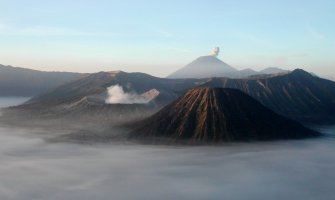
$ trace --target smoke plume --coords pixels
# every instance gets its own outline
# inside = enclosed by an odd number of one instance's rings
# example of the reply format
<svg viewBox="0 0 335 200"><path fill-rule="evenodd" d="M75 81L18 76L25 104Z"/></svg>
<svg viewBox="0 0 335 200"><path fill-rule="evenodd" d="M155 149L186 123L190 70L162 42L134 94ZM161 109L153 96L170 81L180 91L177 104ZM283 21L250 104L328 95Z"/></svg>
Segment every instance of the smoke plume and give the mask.
<svg viewBox="0 0 335 200"><path fill-rule="evenodd" d="M135 93L125 93L121 85L116 84L118 85L114 85L107 88L107 97L105 101L106 104L143 104L148 103L148 100L146 99L142 96Z"/></svg>
<svg viewBox="0 0 335 200"><path fill-rule="evenodd" d="M210 55L217 57L219 55L220 49L219 47L215 47L212 51L212 54Z"/></svg>

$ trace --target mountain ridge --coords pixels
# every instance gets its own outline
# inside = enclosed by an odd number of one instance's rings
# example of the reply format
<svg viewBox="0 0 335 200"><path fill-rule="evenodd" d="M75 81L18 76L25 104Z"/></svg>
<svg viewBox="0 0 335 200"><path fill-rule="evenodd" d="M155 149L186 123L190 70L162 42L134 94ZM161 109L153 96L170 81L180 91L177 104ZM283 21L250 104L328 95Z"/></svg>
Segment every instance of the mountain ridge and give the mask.
<svg viewBox="0 0 335 200"><path fill-rule="evenodd" d="M70 72L51 72L41 71L30 69L18 67L6 66L0 64L0 96L34 96L48 91L49 90L78 79L85 76L85 74L76 73Z"/></svg>
<svg viewBox="0 0 335 200"><path fill-rule="evenodd" d="M61 104L69 104L80 100L80 99L94 95L99 95L106 92L109 86L118 84L124 88L125 92L134 92L141 94L149 91L155 88L159 94L152 103L158 107L164 106L176 99L187 90L198 87L217 87L238 89L253 97L267 107L276 112L292 119L304 122L312 122L319 123L335 121L335 86L335 82L314 76L303 70L299 69L286 74L269 75L243 79L216 78L196 79L168 79L155 77L142 73L132 73L120 72L113 76L109 73L103 72L93 74L73 82L59 87L50 92L33 98L25 105L20 107L39 109L45 107L52 107Z"/></svg>

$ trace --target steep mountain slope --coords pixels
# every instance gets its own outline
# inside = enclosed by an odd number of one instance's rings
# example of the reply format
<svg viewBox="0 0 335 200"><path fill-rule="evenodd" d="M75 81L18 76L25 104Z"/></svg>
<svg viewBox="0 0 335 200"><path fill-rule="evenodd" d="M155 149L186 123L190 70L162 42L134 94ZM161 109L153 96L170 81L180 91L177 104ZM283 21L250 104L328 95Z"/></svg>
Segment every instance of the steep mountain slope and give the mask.
<svg viewBox="0 0 335 200"><path fill-rule="evenodd" d="M58 116L61 118L77 119L82 121L84 120L95 121L99 121L99 123L107 123L111 125L142 118L150 115L157 110L149 104L108 104L97 102L87 97L85 97L78 101L73 103L55 107L46 111L44 111L43 115L46 116L45 114L51 115L53 117Z"/></svg>
<svg viewBox="0 0 335 200"><path fill-rule="evenodd" d="M278 113L287 117L304 122L325 123L331 123L335 122L335 82L316 77L302 70L299 69L287 74L255 76L251 78L243 79L216 78L198 79L167 79L154 77L143 73L107 72L100 72L59 87L51 92L33 98L26 107L40 108L41 107L53 107L62 104L70 104L81 100L86 97L90 98L94 97L105 98L107 87L118 84L123 87L126 92L135 92L139 94L151 91L156 91L151 94L160 93L154 99L152 103L159 107L163 106L171 102L177 98L190 88L199 87L212 87L233 88L241 90L256 99L264 105Z"/></svg>
<svg viewBox="0 0 335 200"><path fill-rule="evenodd" d="M226 73L237 72L237 70L222 61L215 56L203 56L198 58L189 64L168 76L168 78L201 78L216 77L220 77L225 75Z"/></svg>
<svg viewBox="0 0 335 200"><path fill-rule="evenodd" d="M70 83L59 87L52 91L35 97L30 100L26 106L50 106L65 103L69 103L78 101L85 97L88 97L94 95L105 95L107 88L114 85L121 85L126 92L135 92L139 94L145 93L150 91L155 93L159 92L158 96L155 97L155 104L164 105L175 99L180 95L173 89L183 90L195 86L195 80L173 80L157 78L143 73L127 73L120 71L116 71L114 72L101 72L94 74L92 74L86 77Z"/></svg>
<svg viewBox="0 0 335 200"><path fill-rule="evenodd" d="M49 90L57 87L61 85L78 79L84 75L78 73L60 72L46 72L28 69L8 66L0 65L0 96L33 96L45 92Z"/></svg>
<svg viewBox="0 0 335 200"><path fill-rule="evenodd" d="M221 142L266 140L285 139L296 139L314 136L319 134L304 127L298 123L285 118L275 113L258 102L251 97L238 90L233 89L213 88L200 88L191 90L177 100L149 118L139 122L137 127L130 135L131 138L167 138L173 140L182 140L206 142Z"/></svg>
<svg viewBox="0 0 335 200"><path fill-rule="evenodd" d="M335 121L335 82L320 78L314 76L301 69L298 69L288 74L266 78L244 79L239 80L235 79L214 78L201 85L204 87L218 87L239 89L253 97L262 103L262 104L278 113L294 119L309 122Z"/></svg>

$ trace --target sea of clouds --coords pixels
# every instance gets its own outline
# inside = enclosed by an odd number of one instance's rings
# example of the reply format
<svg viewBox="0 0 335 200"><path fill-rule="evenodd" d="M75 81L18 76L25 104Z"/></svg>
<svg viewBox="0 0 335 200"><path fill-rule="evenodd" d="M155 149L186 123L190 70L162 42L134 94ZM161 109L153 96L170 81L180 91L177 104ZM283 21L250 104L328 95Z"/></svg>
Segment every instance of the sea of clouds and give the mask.
<svg viewBox="0 0 335 200"><path fill-rule="evenodd" d="M122 143L88 144L80 144L61 142L48 142L52 138L68 132L64 130L47 130L39 128L28 128L10 127L0 124L0 200L7 200L64 200L158 200L169 200L173 199L184 200L223 199L246 200L269 200L296 199L313 200L317 199L328 200L333 200L335 192L335 175L334 171L335 161L335 127L329 127L319 128L326 135L322 138L297 141L290 141L255 143L249 144L243 143L220 146L157 146ZM8 100L1 101L3 105L8 106ZM10 101L16 104L20 101Z"/></svg>
<svg viewBox="0 0 335 200"><path fill-rule="evenodd" d="M335 188L334 182L335 178L334 168L335 164L335 139L328 137L310 140L245 144L234 144L226 146L205 147L157 146L130 144L105 144L85 145L69 143L54 143L46 142L43 138L54 133L36 129L29 129L2 127L0 133L0 200L24 200L28 199L41 200L57 200L61 199L82 200L132 200L177 199L181 200L192 199L228 199L241 200L280 199L329 200L333 199ZM334 128L326 130L331 134L335 133Z"/></svg>

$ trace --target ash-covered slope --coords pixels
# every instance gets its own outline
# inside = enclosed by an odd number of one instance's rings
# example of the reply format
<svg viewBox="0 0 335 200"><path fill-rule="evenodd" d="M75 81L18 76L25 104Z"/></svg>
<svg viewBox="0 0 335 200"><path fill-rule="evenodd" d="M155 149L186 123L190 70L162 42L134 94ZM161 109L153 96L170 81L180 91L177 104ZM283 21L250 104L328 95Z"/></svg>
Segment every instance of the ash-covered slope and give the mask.
<svg viewBox="0 0 335 200"><path fill-rule="evenodd" d="M239 71L230 66L219 59L215 56L203 56L198 58L189 64L173 73L166 78L170 78L176 79L185 78L201 78L218 77L222 77L229 73L237 72Z"/></svg>
<svg viewBox="0 0 335 200"><path fill-rule="evenodd" d="M191 87L194 85L194 81L188 79L186 84L176 82L155 77L142 73L128 73L120 71L115 71L113 72L101 72L93 74L89 76L65 85L63 85L50 92L37 96L31 99L26 106L49 106L80 101L82 99L94 95L103 95L109 86L117 85L121 86L126 92L133 92L140 94L150 91L155 91L160 93L155 99L154 102L159 105L168 103L180 96L174 92L171 88L178 87ZM149 99L149 94L146 95Z"/></svg>
<svg viewBox="0 0 335 200"><path fill-rule="evenodd" d="M138 123L138 127L130 134L130 138L144 139L153 138L165 138L176 141L181 140L204 142L221 142L244 141L259 141L283 139L297 139L316 136L319 134L307 128L298 123L283 117L275 113L261 104L251 97L238 90L233 89L213 88L201 88L191 90L177 100L160 111L147 119Z"/></svg>
<svg viewBox="0 0 335 200"><path fill-rule="evenodd" d="M312 75L305 71L300 69L297 69L288 74L271 77L261 78L263 77L258 77L251 79L236 79L214 78L205 83L202 84L202 87L213 87L234 88L242 91L253 97L267 107L278 113L290 118L305 122L323 123L335 121L335 82L320 78Z"/></svg>
<svg viewBox="0 0 335 200"><path fill-rule="evenodd" d="M115 124L138 119L143 119L143 117L149 116L156 111L155 107L145 104L108 104L102 103L88 97L84 97L84 98L78 101L73 103L55 107L55 109L48 111L53 117L58 116L62 118L76 119L81 120L99 121L99 123L104 123ZM51 114L50 112L55 112Z"/></svg>

